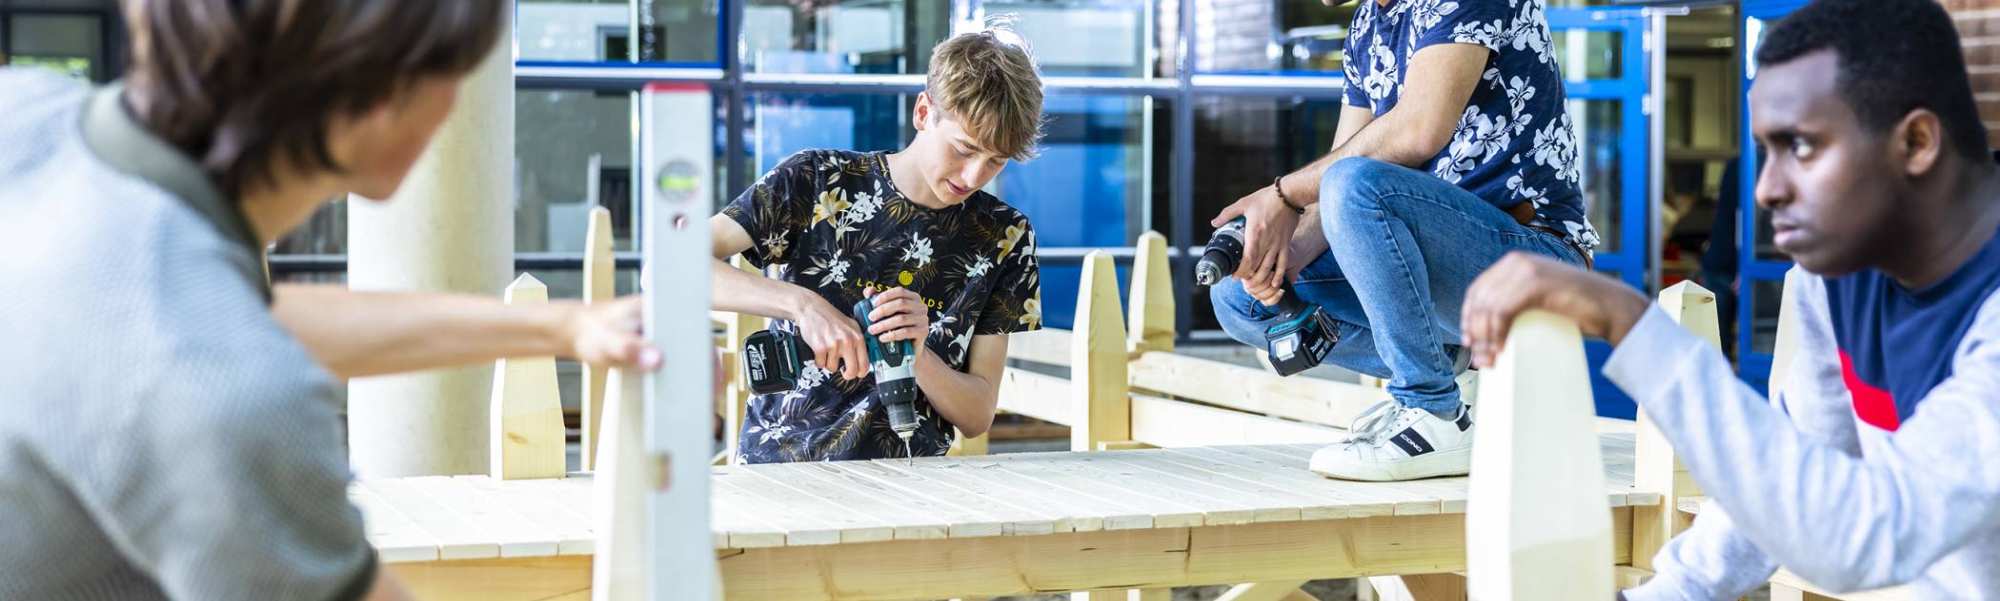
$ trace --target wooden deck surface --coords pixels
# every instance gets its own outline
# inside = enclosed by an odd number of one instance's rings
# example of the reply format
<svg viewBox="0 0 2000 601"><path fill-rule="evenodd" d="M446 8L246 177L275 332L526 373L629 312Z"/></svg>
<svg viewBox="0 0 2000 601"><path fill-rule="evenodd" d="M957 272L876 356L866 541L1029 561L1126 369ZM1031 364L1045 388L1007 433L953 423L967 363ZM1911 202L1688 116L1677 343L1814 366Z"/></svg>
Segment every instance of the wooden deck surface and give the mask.
<svg viewBox="0 0 2000 601"><path fill-rule="evenodd" d="M1305 469L1315 445L1268 445L1076 453L1044 453L900 460L715 467L713 541L719 551L894 541L1018 536L1464 513L1466 478L1448 478L1396 483L1359 483L1325 479ZM349 494L364 513L370 538L386 563L591 555L591 479L585 473L563 479L498 481L482 476L429 477L358 481ZM1601 429L1607 480L1606 501L1611 508L1658 503L1657 495L1632 491L1632 434L1614 423Z"/></svg>

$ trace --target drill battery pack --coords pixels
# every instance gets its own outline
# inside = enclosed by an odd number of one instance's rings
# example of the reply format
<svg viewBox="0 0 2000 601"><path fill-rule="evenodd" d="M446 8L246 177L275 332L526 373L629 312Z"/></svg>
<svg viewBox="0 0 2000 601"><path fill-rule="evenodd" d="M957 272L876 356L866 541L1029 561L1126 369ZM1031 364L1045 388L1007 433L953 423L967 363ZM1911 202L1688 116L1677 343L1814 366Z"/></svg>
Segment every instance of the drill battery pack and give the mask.
<svg viewBox="0 0 2000 601"><path fill-rule="evenodd" d="M1307 305L1300 303L1265 329L1266 357L1272 370L1282 376L1290 376L1318 365L1338 341L1338 331L1332 319L1317 305Z"/></svg>
<svg viewBox="0 0 2000 601"><path fill-rule="evenodd" d="M798 336L785 332L767 329L753 333L745 339L741 361L744 380L755 394L768 394L793 390L805 363L811 351Z"/></svg>

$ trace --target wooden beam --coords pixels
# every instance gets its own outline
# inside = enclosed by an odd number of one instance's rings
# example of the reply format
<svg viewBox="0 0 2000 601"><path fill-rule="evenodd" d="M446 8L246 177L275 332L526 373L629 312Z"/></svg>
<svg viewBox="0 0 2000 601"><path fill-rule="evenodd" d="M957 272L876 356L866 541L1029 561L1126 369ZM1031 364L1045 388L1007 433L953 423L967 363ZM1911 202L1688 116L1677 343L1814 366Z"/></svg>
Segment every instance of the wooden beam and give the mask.
<svg viewBox="0 0 2000 601"><path fill-rule="evenodd" d="M1269 417L1191 403L1143 395L1133 395L1130 402L1131 439L1158 447L1184 447L1252 444L1331 443L1346 439L1345 431L1324 426Z"/></svg>
<svg viewBox="0 0 2000 601"><path fill-rule="evenodd" d="M1367 579L1367 585L1373 589L1378 601L1465 601L1468 595L1466 577L1455 573L1428 574L1374 577Z"/></svg>
<svg viewBox="0 0 2000 601"><path fill-rule="evenodd" d="M1130 296L1129 324L1130 347L1134 353L1148 351L1173 351L1176 333L1174 296L1166 238L1158 232L1148 231L1140 235L1135 246L1135 258L1130 274L1129 292Z"/></svg>
<svg viewBox="0 0 2000 601"><path fill-rule="evenodd" d="M1007 412L1026 416L1053 423L1067 425L1071 423L1074 408L1070 401L1071 382L1063 378L1045 375L1016 368L1005 368L1000 388L998 408Z"/></svg>
<svg viewBox="0 0 2000 601"><path fill-rule="evenodd" d="M1611 569L1614 563L1612 515L1606 510L1604 471L1599 442L1593 431L1594 411L1581 335L1574 323L1546 312L1528 311L1516 319L1494 369L1483 371L1479 434L1474 443L1466 520L1467 563L1471 596L1483 599L1603 600L1613 598Z"/></svg>
<svg viewBox="0 0 2000 601"><path fill-rule="evenodd" d="M1084 451L1095 449L1099 442L1132 440L1130 400L1127 391L1127 342L1120 310L1115 268L1112 258L1102 251L1094 251L1086 256L1080 281L1075 324L1080 335L1073 337L1071 354L1072 376L1072 450Z"/></svg>
<svg viewBox="0 0 2000 601"><path fill-rule="evenodd" d="M1298 591L1299 587L1305 584L1306 580L1289 580L1239 584L1233 587L1215 600L1217 601L1283 601Z"/></svg>
<svg viewBox="0 0 2000 601"><path fill-rule="evenodd" d="M1465 516L1458 514L1427 515L1133 530L1107 530L1041 535L882 541L871 543L736 550L721 559L730 601L813 599L848 600L897 599L939 599L957 596L999 596L1129 587L1152 589L1249 581L1307 580L1379 574L1447 572L1465 567ZM1612 510L1626 519L1616 521L1619 548L1629 548L1629 509Z"/></svg>
<svg viewBox="0 0 2000 601"><path fill-rule="evenodd" d="M1008 359L1061 367L1070 367L1072 359L1071 355L1073 331L1045 328L1044 329L1010 334L1008 344Z"/></svg>
<svg viewBox="0 0 2000 601"><path fill-rule="evenodd" d="M566 473L565 437L554 357L519 357L499 360L496 364L490 402L490 475L497 479L560 478ZM519 306L548 304L547 287L531 275L522 273L505 291L505 304Z"/></svg>
<svg viewBox="0 0 2000 601"><path fill-rule="evenodd" d="M1169 353L1144 353L1131 362L1129 382L1133 388L1240 410L1343 428L1368 407L1389 398L1386 390L1310 377L1281 377L1262 369Z"/></svg>
<svg viewBox="0 0 2000 601"><path fill-rule="evenodd" d="M623 601L644 598L646 565L644 541L645 500L652 487L645 473L643 377L614 368L608 374L603 436L603 451L593 483L592 530L596 537L592 580L597 599Z"/></svg>
<svg viewBox="0 0 2000 601"><path fill-rule="evenodd" d="M1828 600L1841 601L1912 601L1920 598L1908 586L1842 594L1834 594L1814 585L1788 570L1781 568L1771 577L1771 601L1779 601L1783 599L1798 599L1804 601Z"/></svg>
<svg viewBox="0 0 2000 601"><path fill-rule="evenodd" d="M590 210L585 243L586 254L583 263L583 303L590 304L611 301L615 296L615 281L614 234L609 210L600 206ZM580 469L585 472L595 469L607 369L605 365L585 364L582 388Z"/></svg>
<svg viewBox="0 0 2000 601"><path fill-rule="evenodd" d="M734 457L739 447L739 438L747 416L747 408L752 392L746 379L741 376L741 353L745 339L752 334L768 327L768 319L746 313L733 313L728 323L726 335L728 339L726 357L730 360L723 367L730 376L728 384L723 392L722 427L725 452ZM751 266L740 255L732 259L732 265L741 270L762 276L762 272Z"/></svg>
<svg viewBox="0 0 2000 601"><path fill-rule="evenodd" d="M543 601L547 600L584 601L590 599L592 558L588 556L559 556L551 557L449 561L418 563L389 563L382 566L400 579L412 598L445 601Z"/></svg>
<svg viewBox="0 0 2000 601"><path fill-rule="evenodd" d="M1652 570L1654 556L1667 541L1691 526L1692 518L1678 510L1678 499L1702 495L1700 489L1683 463L1679 461L1666 437L1642 410L1637 417L1634 472L1636 489L1662 494L1662 503L1635 510L1634 567ZM1689 280L1660 291L1659 308L1693 334L1720 348L1717 306L1714 294Z"/></svg>

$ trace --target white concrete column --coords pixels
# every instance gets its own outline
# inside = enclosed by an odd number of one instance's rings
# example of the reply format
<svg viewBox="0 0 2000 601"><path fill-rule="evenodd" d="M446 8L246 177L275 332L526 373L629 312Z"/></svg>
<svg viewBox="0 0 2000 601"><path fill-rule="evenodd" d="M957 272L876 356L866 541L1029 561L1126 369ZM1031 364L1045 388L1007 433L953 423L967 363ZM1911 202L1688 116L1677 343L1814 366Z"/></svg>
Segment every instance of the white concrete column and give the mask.
<svg viewBox="0 0 2000 601"><path fill-rule="evenodd" d="M453 112L396 194L386 204L357 197L350 199L348 283L354 290L437 291L498 296L511 278L514 247L514 92L511 22L491 55L465 79ZM351 464L358 474L369 477L484 473L488 466L488 408L493 366L489 365L350 380L348 422Z"/></svg>

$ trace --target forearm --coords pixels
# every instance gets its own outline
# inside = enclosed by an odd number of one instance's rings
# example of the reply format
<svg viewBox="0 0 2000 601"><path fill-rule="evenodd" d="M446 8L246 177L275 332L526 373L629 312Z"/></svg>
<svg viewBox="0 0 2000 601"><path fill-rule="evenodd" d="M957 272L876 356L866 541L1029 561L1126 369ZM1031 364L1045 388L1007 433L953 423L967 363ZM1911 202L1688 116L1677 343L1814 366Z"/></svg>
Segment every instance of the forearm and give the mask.
<svg viewBox="0 0 2000 601"><path fill-rule="evenodd" d="M568 355L566 327L581 305L571 301L555 301L545 305L509 306L499 299L473 295L428 293L356 292L336 285L281 285L274 288L274 316L331 372L342 379L480 363L510 357Z"/></svg>
<svg viewBox="0 0 2000 601"><path fill-rule="evenodd" d="M802 287L755 273L745 272L717 258L712 268L712 305L717 310L751 314L776 319L795 320L803 304L818 299L817 295Z"/></svg>
<svg viewBox="0 0 2000 601"><path fill-rule="evenodd" d="M977 436L985 433L991 425L997 406L997 387L985 378L974 374L956 370L926 347L919 355L916 372L919 387L936 411L967 436Z"/></svg>
<svg viewBox="0 0 2000 601"><path fill-rule="evenodd" d="M1360 157L1411 167L1419 166L1437 154L1443 144L1434 144L1426 137L1407 133L1413 125L1406 112L1400 109L1393 109L1364 125L1352 136L1329 153L1309 164L1282 177L1281 182L1286 197L1296 203L1311 205L1318 202L1321 179L1327 168L1342 159Z"/></svg>

